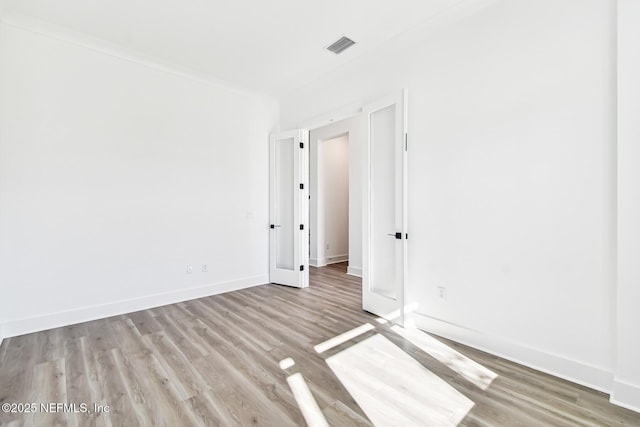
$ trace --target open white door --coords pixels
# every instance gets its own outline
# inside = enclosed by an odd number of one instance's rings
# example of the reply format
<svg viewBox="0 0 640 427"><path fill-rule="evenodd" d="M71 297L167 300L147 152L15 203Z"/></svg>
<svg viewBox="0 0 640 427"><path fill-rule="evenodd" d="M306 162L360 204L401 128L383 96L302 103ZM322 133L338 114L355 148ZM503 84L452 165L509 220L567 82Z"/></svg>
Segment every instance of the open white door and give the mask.
<svg viewBox="0 0 640 427"><path fill-rule="evenodd" d="M270 270L270 282L295 287L307 287L309 283L308 249L309 251L308 231L308 131L296 130L271 135L270 140L270 252L269 256Z"/></svg>
<svg viewBox="0 0 640 427"><path fill-rule="evenodd" d="M404 286L406 271L406 244L407 232L406 209L406 159L407 153L406 90L395 95L365 106L363 112L367 133L367 141L363 150L364 157L363 202L363 309L400 324L404 324Z"/></svg>

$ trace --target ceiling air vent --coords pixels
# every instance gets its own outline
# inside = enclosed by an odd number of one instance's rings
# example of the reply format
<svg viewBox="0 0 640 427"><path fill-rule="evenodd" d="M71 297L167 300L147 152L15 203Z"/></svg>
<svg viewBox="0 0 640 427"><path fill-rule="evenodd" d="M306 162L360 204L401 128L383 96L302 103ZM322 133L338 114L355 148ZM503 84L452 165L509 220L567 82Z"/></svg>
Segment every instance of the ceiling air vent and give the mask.
<svg viewBox="0 0 640 427"><path fill-rule="evenodd" d="M328 50L336 54L338 54L342 52L351 46L355 44L356 43L352 40L348 38L343 36L338 40L334 42L334 43L327 47L327 51Z"/></svg>

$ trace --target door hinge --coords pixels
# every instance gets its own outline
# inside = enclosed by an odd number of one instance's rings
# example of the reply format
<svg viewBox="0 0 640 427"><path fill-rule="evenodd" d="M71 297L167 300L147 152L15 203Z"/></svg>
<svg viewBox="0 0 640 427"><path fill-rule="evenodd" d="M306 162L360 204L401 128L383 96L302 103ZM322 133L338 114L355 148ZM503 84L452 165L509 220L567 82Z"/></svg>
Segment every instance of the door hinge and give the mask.
<svg viewBox="0 0 640 427"><path fill-rule="evenodd" d="M301 183L300 182L299 187L301 190L304 189L304 185L305 184Z"/></svg>
<svg viewBox="0 0 640 427"><path fill-rule="evenodd" d="M300 267L300 271L304 271L304 265L300 265L299 269Z"/></svg>
<svg viewBox="0 0 640 427"><path fill-rule="evenodd" d="M405 234L405 239L408 239L408 233Z"/></svg>
<svg viewBox="0 0 640 427"><path fill-rule="evenodd" d="M299 144L300 149L303 149L304 148L304 144L305 143L301 142Z"/></svg>
<svg viewBox="0 0 640 427"><path fill-rule="evenodd" d="M405 133L405 151L408 151L408 135L409 134Z"/></svg>
<svg viewBox="0 0 640 427"><path fill-rule="evenodd" d="M300 224L299 228L300 230L304 230L304 224Z"/></svg>

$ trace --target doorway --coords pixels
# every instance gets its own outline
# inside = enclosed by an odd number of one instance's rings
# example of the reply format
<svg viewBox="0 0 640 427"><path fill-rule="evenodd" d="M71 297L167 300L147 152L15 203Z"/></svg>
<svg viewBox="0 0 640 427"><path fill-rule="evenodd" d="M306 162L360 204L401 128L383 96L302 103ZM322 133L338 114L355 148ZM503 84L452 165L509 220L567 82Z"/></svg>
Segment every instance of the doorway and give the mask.
<svg viewBox="0 0 640 427"><path fill-rule="evenodd" d="M320 124L272 136L270 179L271 185L271 224L270 277L272 282L301 287L308 286L308 265L327 265L327 242L331 251L332 243L326 239L326 200L322 199L323 210L319 210L319 187L326 184L318 179L319 172L325 173L325 165L318 166L318 153L325 156L323 144L347 135L348 167L348 222L346 234L348 267L347 274L362 277L362 309L403 325L405 318L405 291L407 239L407 158L408 144L407 121L407 92L403 91L363 106L361 110L336 123L332 117L322 119ZM278 267L277 244L293 245L293 270ZM284 235L282 217L293 229L301 231ZM330 253L331 261L340 262L341 253ZM281 164L291 168L292 173L281 174ZM289 138L297 132L299 144ZM313 227L309 226L313 214L316 218ZM298 264L300 274L292 274ZM284 280L274 279L281 272ZM277 157L281 146L283 156ZM322 227L323 237L317 230ZM294 198L288 197L292 189ZM284 282L285 274L290 281ZM288 215L292 208L294 215ZM293 243L289 237L293 233Z"/></svg>
<svg viewBox="0 0 640 427"><path fill-rule="evenodd" d="M362 140L362 115L356 114L351 117L312 128L309 135L310 155L309 180L310 186L309 213L310 266L319 267L333 265L340 266L347 262L346 272L351 275L361 277L362 267L362 192L360 151L359 147Z"/></svg>
<svg viewBox="0 0 640 427"><path fill-rule="evenodd" d="M319 140L310 160L315 166L315 172L310 175L311 194L310 205L310 266L321 267L331 264L348 262L349 258L349 139L348 133L325 140Z"/></svg>

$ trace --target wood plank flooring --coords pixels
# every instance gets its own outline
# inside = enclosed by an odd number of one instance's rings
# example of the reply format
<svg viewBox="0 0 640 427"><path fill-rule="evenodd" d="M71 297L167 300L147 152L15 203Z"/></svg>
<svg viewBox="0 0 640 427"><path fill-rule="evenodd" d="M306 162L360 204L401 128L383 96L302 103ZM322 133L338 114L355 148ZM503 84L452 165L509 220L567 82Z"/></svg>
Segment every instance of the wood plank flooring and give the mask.
<svg viewBox="0 0 640 427"><path fill-rule="evenodd" d="M370 426L374 417L379 425L393 419L393 405L400 407L409 399L424 407L405 419L416 425L511 426L640 426L640 415L610 404L606 395L533 370L444 339L424 334L402 334L394 327L361 310L360 279L346 275L345 263L311 270L311 287L301 290L271 284L91 322L5 339L0 347L0 403L87 403L89 412L51 411L22 414L0 412L0 426L42 425L97 426L295 426L307 424L342 426ZM318 354L314 347L343 333L368 324L359 335ZM93 413L95 404L109 407L109 412ZM358 375L351 370L349 363L357 363ZM416 379L423 374L431 383ZM438 401L446 396L453 396L448 402ZM403 371L403 365L412 365L410 370Z"/></svg>

